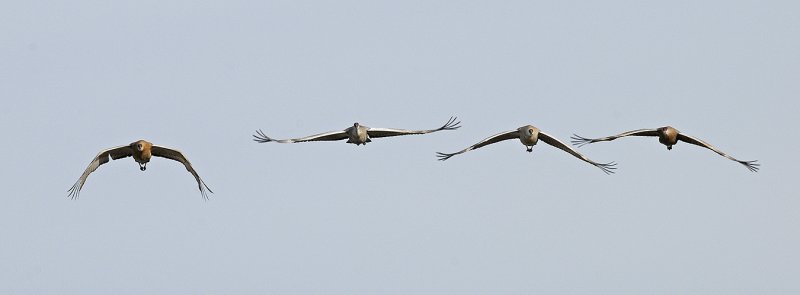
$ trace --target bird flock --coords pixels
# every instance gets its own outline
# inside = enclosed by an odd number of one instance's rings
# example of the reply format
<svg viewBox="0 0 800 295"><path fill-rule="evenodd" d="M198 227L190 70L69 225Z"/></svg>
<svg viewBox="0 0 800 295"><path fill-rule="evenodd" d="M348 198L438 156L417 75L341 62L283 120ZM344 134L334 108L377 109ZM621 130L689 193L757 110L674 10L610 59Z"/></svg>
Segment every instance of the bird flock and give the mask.
<svg viewBox="0 0 800 295"><path fill-rule="evenodd" d="M132 157L138 164L141 171L145 171L147 164L153 156L179 161L195 179L203 199L208 199L208 193L214 193L200 177L184 154L178 150L156 145L144 140L138 140L128 145L115 147L103 150L96 155L80 177L68 191L68 196L73 199L78 198L81 190L89 175L102 165L112 160ZM274 139L268 136L259 128L253 136L256 143L293 143L317 141L337 141L347 139L346 143L365 145L375 138L408 135L426 134L446 130L455 130L461 127L456 117L452 117L440 128L425 130L414 130L387 128L373 128L356 123L343 130L327 132L299 138L287 139ZM516 138L525 146L527 152L531 152L540 139L544 142L600 169L607 174L612 174L617 167L615 162L601 163L595 162L555 137L531 125L526 125L513 130L495 134L459 151L451 153L436 152L439 161L445 161L454 156L492 144ZM760 164L756 160L744 161L736 159L704 141L685 134L670 126L666 126L653 129L640 129L598 138L588 138L573 134L571 144L578 147L597 142L612 141L619 138L631 136L639 136L658 137L659 142L669 150L680 141L706 148L724 157L743 165L752 172L758 172Z"/></svg>

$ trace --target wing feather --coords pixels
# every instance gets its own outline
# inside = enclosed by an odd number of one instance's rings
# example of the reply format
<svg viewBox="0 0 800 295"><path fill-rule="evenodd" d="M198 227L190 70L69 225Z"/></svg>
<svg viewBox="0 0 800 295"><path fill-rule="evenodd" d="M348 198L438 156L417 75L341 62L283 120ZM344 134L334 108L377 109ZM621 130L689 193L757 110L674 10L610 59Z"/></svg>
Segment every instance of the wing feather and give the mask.
<svg viewBox="0 0 800 295"><path fill-rule="evenodd" d="M151 151L152 155L155 156L171 159L179 162L183 164L187 170L189 172L193 175L196 180L198 184L199 189L203 198L207 200L208 198L206 191L213 193L213 191L207 186L194 169L188 159L184 155L183 153L177 150L160 146L153 145Z"/></svg>
<svg viewBox="0 0 800 295"><path fill-rule="evenodd" d="M519 130L513 130L496 134L489 137L475 144L460 151L453 153L447 153L437 152L437 157L442 161L446 160L453 156L467 152L488 145L502 141L512 139L519 138Z"/></svg>
<svg viewBox="0 0 800 295"><path fill-rule="evenodd" d="M120 146L104 150L98 153L94 159L93 159L80 177L68 191L69 192L68 196L73 199L78 198L81 189L90 174L96 170L100 166L110 161L109 157L114 160L132 156L133 154L133 149L129 146Z"/></svg>
<svg viewBox="0 0 800 295"><path fill-rule="evenodd" d="M314 141L335 141L349 138L347 134L344 130L340 131L333 131L309 136L301 138L291 139L286 139L278 140L268 137L261 129L257 130L253 140L260 143L272 142L285 143L292 143Z"/></svg>
<svg viewBox="0 0 800 295"><path fill-rule="evenodd" d="M678 133L678 139L682 141L702 147L709 149L722 156L729 159L739 163L743 165L753 172L758 172L760 164L756 160L750 161L742 161L735 158L721 151L715 147L708 143L696 138L684 134Z"/></svg>
<svg viewBox="0 0 800 295"><path fill-rule="evenodd" d="M592 139L583 137L576 134L571 137L571 143L576 146L581 147L587 144L603 141L610 141L614 140L618 138L629 136L658 136L658 132L657 129L638 129L640 130L635 130L621 133L619 134L606 137Z"/></svg>
<svg viewBox="0 0 800 295"><path fill-rule="evenodd" d="M564 143L548 134L540 131L539 134L539 139L552 146L562 150L576 157L601 169L604 173L609 174L614 173L613 169L616 169L616 163L612 162L608 163L600 163L593 161L587 157L581 154Z"/></svg>
<svg viewBox="0 0 800 295"><path fill-rule="evenodd" d="M459 128L460 121L457 121L457 117L451 117L444 125L436 129L426 130L408 130L404 129L382 128L369 128L367 131L369 137L374 138L387 137L394 136L407 135L426 134L443 130L454 130Z"/></svg>

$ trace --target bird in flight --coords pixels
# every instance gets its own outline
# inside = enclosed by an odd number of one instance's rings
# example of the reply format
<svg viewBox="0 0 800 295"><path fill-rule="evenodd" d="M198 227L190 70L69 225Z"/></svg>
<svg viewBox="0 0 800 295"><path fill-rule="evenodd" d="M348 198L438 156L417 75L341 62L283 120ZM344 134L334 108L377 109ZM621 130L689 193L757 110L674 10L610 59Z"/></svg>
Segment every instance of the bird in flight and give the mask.
<svg viewBox="0 0 800 295"><path fill-rule="evenodd" d="M261 129L257 130L253 140L260 143L274 142L283 143L291 143L315 141L335 141L347 139L346 143L350 143L360 145L371 142L371 138L376 138L405 135L424 134L445 130L454 130L459 128L460 121L456 123L457 117L451 117L446 124L436 129L426 130L412 130L385 128L373 128L355 123L352 127L339 131L333 131L309 136L300 138L278 140L268 137Z"/></svg>
<svg viewBox="0 0 800 295"><path fill-rule="evenodd" d="M642 129L630 131L606 137L590 139L575 134L571 137L573 145L580 147L592 143L604 141L611 141L621 137L634 136L643 136L658 137L660 143L666 145L668 150L671 150L673 145L677 144L678 140L709 149L720 155L743 165L752 172L758 172L760 164L756 160L750 161L741 161L723 152L711 145L701 140L682 133L676 129L670 126L667 126L654 129Z"/></svg>
<svg viewBox="0 0 800 295"><path fill-rule="evenodd" d="M519 139L522 144L525 145L528 152L532 152L534 144L535 146L539 139L552 146L562 150L586 162L599 168L607 174L614 173L616 163L612 162L608 163L599 163L593 161L552 136L539 130L539 129L530 125L520 127L515 130L503 132L489 137L475 144L455 153L444 153L438 152L437 155L441 161L447 160L453 156L467 152L488 145L502 141L512 139Z"/></svg>
<svg viewBox="0 0 800 295"><path fill-rule="evenodd" d="M177 150L155 145L145 140L138 140L128 145L111 148L102 151L91 161L89 165L77 181L69 190L69 196L74 199L78 198L80 191L89 175L102 165L109 162L109 157L114 160L133 156L132 157L139 165L141 171L146 171L146 166L152 156L161 157L171 159L182 163L188 171L193 175L197 182L200 191L203 198L207 200L208 198L206 191L213 193L209 187L203 182L186 157L181 152Z"/></svg>

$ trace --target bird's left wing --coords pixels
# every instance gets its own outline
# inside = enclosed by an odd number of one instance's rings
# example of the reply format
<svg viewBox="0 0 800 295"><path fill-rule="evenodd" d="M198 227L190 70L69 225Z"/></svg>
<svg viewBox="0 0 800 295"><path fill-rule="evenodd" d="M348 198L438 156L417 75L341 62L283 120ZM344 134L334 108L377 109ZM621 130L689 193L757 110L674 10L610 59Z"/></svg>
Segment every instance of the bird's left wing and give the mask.
<svg viewBox="0 0 800 295"><path fill-rule="evenodd" d="M188 159L179 151L174 149L153 145L151 151L152 155L155 156L171 159L180 162L184 165L188 172L192 174L198 183L198 187L204 199L208 199L206 191L213 193L213 191L207 186L194 169Z"/></svg>
<svg viewBox="0 0 800 295"><path fill-rule="evenodd" d="M436 129L426 130L407 130L403 129L381 128L369 128L367 131L369 137L374 138L396 136L404 135L425 134L439 131L444 130L454 130L459 128L460 121L457 121L457 117L451 117L444 125Z"/></svg>
<svg viewBox="0 0 800 295"><path fill-rule="evenodd" d="M749 170L756 173L759 169L760 164L756 163L758 160L748 161L742 161L735 158L719 150L710 144L703 141L684 134L678 133L678 139L685 142L706 148L711 150L722 156L746 166Z"/></svg>
<svg viewBox="0 0 800 295"><path fill-rule="evenodd" d="M616 163L612 162L606 163L600 163L593 161L570 147L564 143L546 133L539 131L539 139L552 146L560 149L571 154L576 157L601 169L601 170L607 174L614 173L613 169L616 169Z"/></svg>

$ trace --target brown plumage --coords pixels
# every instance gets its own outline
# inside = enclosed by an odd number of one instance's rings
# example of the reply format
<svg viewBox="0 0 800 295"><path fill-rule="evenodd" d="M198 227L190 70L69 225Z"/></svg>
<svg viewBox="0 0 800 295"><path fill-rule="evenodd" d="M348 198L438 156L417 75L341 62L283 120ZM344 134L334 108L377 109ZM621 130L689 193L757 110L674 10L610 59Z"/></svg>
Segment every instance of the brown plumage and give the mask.
<svg viewBox="0 0 800 295"><path fill-rule="evenodd" d="M69 196L74 199L79 197L80 191L89 175L96 170L99 166L109 162L109 157L114 160L128 157L132 157L139 165L141 171L145 171L147 164L153 156L166 158L181 162L197 181L199 189L203 198L208 199L206 191L213 193L198 175L188 160L180 151L164 147L158 146L144 140L138 140L128 145L111 148L102 151L94 158L78 180L69 190Z"/></svg>
<svg viewBox="0 0 800 295"><path fill-rule="evenodd" d="M573 145L580 147L587 144L604 141L611 141L621 137L634 136L645 136L658 137L660 143L664 144L670 151L673 145L677 144L678 140L709 149L720 155L743 165L753 172L758 172L760 164L756 163L758 160L748 161L741 161L719 150L713 146L701 140L682 133L676 129L670 126L666 126L654 129L642 129L625 132L619 134L606 137L590 139L575 134L571 137Z"/></svg>

